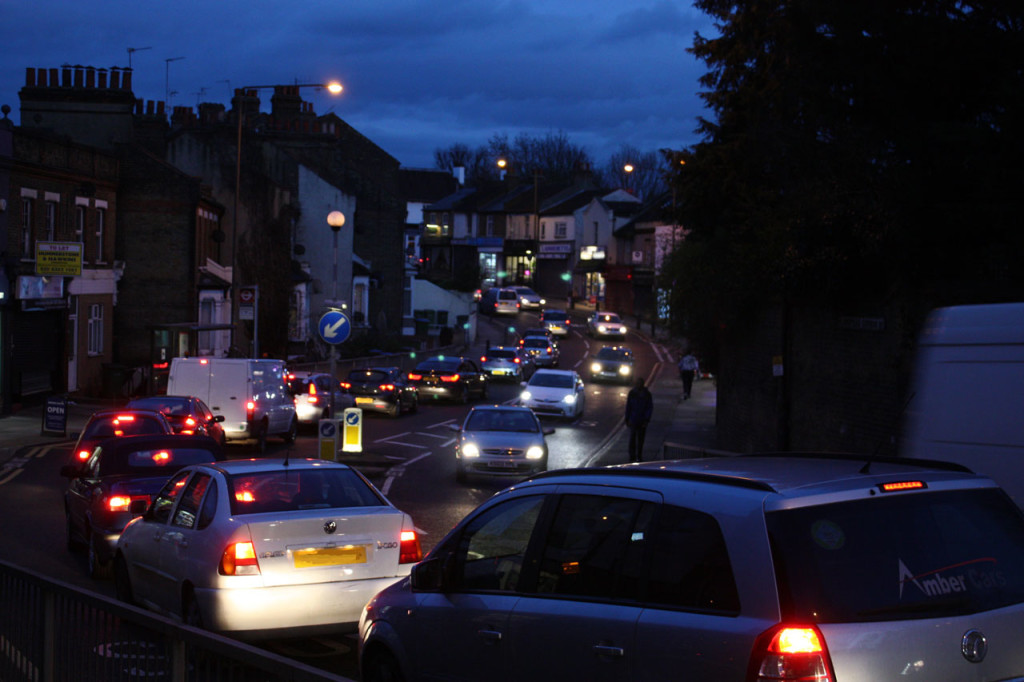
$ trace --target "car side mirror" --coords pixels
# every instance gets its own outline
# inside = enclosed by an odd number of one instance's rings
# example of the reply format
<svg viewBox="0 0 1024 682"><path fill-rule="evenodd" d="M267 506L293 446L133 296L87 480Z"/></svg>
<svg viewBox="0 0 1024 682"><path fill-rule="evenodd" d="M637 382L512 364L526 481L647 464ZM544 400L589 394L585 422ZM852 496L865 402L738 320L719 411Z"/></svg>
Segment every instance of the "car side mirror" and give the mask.
<svg viewBox="0 0 1024 682"><path fill-rule="evenodd" d="M67 464L62 466L60 470L60 475L65 478L71 479L78 478L82 469L79 466Z"/></svg>
<svg viewBox="0 0 1024 682"><path fill-rule="evenodd" d="M447 579L448 554L443 557L432 557L415 564L411 569L411 586L414 591L444 592L451 582Z"/></svg>

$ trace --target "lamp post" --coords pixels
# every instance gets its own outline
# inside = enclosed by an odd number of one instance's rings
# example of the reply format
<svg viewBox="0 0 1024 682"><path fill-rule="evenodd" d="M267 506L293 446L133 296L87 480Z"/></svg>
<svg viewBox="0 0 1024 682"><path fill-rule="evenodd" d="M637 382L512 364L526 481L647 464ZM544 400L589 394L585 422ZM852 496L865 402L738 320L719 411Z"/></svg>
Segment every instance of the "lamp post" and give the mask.
<svg viewBox="0 0 1024 682"><path fill-rule="evenodd" d="M246 86L236 91L238 98L236 120L236 158L234 195L232 225L231 270L232 309L232 345L236 341L238 328L238 316L237 293L238 289L237 256L238 234L240 201L242 133L244 113L242 105L242 99L248 91L256 91L281 87L286 87L281 85L257 85ZM309 84L298 84L287 87L324 89L336 96L342 92L343 86L335 81L327 83Z"/></svg>
<svg viewBox="0 0 1024 682"><path fill-rule="evenodd" d="M327 217L327 222L333 232L333 284L332 303L337 306L338 280L338 235L345 222L345 215L340 211L336 210L330 212ZM336 418L335 407L334 387L336 382L337 346L332 343L330 361L331 390L330 399L330 413L332 419Z"/></svg>

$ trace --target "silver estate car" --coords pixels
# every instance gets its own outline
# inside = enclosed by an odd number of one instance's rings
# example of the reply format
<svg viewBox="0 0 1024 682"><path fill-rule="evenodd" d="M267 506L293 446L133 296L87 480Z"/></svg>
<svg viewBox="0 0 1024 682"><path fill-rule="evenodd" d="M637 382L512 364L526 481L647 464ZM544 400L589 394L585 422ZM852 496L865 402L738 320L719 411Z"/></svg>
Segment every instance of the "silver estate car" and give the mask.
<svg viewBox="0 0 1024 682"><path fill-rule="evenodd" d="M422 558L419 541L411 517L396 508L356 470L340 463L310 459L248 459L189 466L172 476L143 514L128 524L117 543L113 569L117 597L194 625L245 639L344 631L355 626L363 606L374 593L408 574L411 565Z"/></svg>
<svg viewBox="0 0 1024 682"><path fill-rule="evenodd" d="M494 495L459 523L405 579L380 592L365 606L359 626L362 681L447 679L526 680L694 680L858 682L1024 680L1024 515L991 480L946 463L833 456L753 456L671 461L545 472Z"/></svg>

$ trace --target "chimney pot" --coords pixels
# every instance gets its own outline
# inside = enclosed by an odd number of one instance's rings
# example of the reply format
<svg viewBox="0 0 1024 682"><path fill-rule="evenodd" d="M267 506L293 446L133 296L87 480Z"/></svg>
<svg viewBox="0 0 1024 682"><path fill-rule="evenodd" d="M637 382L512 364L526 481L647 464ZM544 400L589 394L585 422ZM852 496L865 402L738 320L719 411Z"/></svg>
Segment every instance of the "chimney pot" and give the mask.
<svg viewBox="0 0 1024 682"><path fill-rule="evenodd" d="M25 85L28 87L32 87L36 85L36 71L33 67L26 68L26 76Z"/></svg>
<svg viewBox="0 0 1024 682"><path fill-rule="evenodd" d="M102 68L98 70L98 85L99 89L107 89L107 70Z"/></svg>
<svg viewBox="0 0 1024 682"><path fill-rule="evenodd" d="M120 89L120 71L119 67L112 67L110 74L110 89L115 90Z"/></svg>
<svg viewBox="0 0 1024 682"><path fill-rule="evenodd" d="M130 91L132 88L132 68L126 68L123 73L122 84L122 89Z"/></svg>
<svg viewBox="0 0 1024 682"><path fill-rule="evenodd" d="M67 66L63 66L62 71L61 78L63 87L72 87L72 69Z"/></svg>

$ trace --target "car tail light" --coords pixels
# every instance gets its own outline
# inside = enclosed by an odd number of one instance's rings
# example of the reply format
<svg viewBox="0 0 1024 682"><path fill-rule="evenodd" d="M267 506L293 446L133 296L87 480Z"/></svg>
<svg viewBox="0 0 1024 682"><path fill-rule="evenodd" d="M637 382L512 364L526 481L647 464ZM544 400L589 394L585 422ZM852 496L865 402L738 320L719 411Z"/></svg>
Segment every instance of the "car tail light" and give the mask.
<svg viewBox="0 0 1024 682"><path fill-rule="evenodd" d="M481 356L480 358L480 362L487 362L488 360L487 356Z"/></svg>
<svg viewBox="0 0 1024 682"><path fill-rule="evenodd" d="M442 382L449 383L454 383L459 381L460 375L456 373L451 375L442 375L440 378Z"/></svg>
<svg viewBox="0 0 1024 682"><path fill-rule="evenodd" d="M777 682L788 681L811 682L835 682L823 636L818 629L812 626L790 626L781 624L761 634L756 641L751 661L749 679L753 682Z"/></svg>
<svg viewBox="0 0 1024 682"><path fill-rule="evenodd" d="M417 381L422 380L422 374L418 373L409 373L408 375L408 379L412 381Z"/></svg>
<svg viewBox="0 0 1024 682"><path fill-rule="evenodd" d="M255 497L250 490L244 490L235 492L235 497L238 502L245 503L251 503L255 501Z"/></svg>
<svg viewBox="0 0 1024 682"><path fill-rule="evenodd" d="M381 384L378 389L383 392L390 392L395 390L395 385L391 384Z"/></svg>
<svg viewBox="0 0 1024 682"><path fill-rule="evenodd" d="M119 512L126 512L130 509L132 502L139 500L144 500L147 505L150 503L150 495L112 495L106 499L105 505L108 511L116 513Z"/></svg>
<svg viewBox="0 0 1024 682"><path fill-rule="evenodd" d="M399 564L416 563L422 559L422 551L418 535L414 530L402 530L400 537L400 555Z"/></svg>
<svg viewBox="0 0 1024 682"><path fill-rule="evenodd" d="M313 404L317 404L319 399L317 395L311 393L308 398L308 403Z"/></svg>
<svg viewBox="0 0 1024 682"><path fill-rule="evenodd" d="M246 419L251 422L254 416L256 404L254 401L247 401L246 406Z"/></svg>
<svg viewBox="0 0 1024 682"><path fill-rule="evenodd" d="M315 396L317 394L317 390L316 385L311 383L309 386L309 393L311 396Z"/></svg>
<svg viewBox="0 0 1024 682"><path fill-rule="evenodd" d="M352 385L350 382L340 382L340 384L339 384L341 388L347 391L347 390L351 389Z"/></svg>
<svg viewBox="0 0 1024 682"><path fill-rule="evenodd" d="M84 462L89 459L90 455L91 454L89 450L84 449L77 452L77 458L79 462Z"/></svg>
<svg viewBox="0 0 1024 682"><path fill-rule="evenodd" d="M515 364L519 364L521 363L521 359L517 357L513 359L513 363Z"/></svg>
<svg viewBox="0 0 1024 682"><path fill-rule="evenodd" d="M260 571L252 542L236 542L228 545L222 556L219 569L221 575L259 575Z"/></svg>

